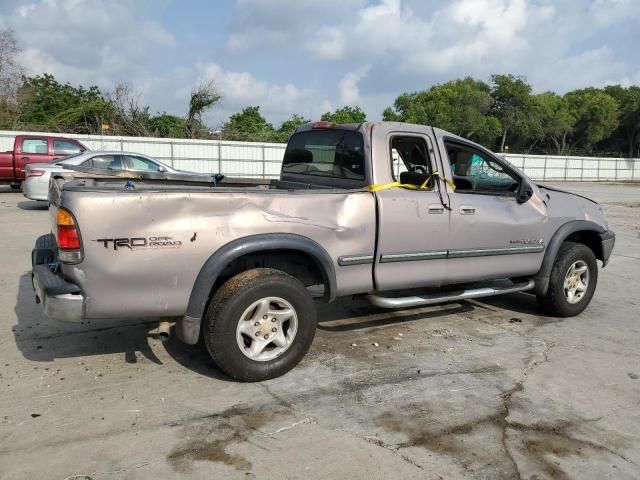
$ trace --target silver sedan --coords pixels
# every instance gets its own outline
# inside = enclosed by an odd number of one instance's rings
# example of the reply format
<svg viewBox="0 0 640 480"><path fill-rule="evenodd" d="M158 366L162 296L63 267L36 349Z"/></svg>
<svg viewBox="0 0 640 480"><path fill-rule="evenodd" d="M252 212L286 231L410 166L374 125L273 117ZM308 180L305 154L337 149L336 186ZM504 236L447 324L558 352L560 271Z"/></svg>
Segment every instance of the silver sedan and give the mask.
<svg viewBox="0 0 640 480"><path fill-rule="evenodd" d="M27 165L25 172L25 180L22 187L24 196L30 199L44 201L48 200L49 183L52 173L64 171L66 177L74 172L64 169L64 165L114 170L119 171L123 170L137 172L184 173L147 156L138 153L98 151L88 151L82 153L68 156L49 163L36 163Z"/></svg>

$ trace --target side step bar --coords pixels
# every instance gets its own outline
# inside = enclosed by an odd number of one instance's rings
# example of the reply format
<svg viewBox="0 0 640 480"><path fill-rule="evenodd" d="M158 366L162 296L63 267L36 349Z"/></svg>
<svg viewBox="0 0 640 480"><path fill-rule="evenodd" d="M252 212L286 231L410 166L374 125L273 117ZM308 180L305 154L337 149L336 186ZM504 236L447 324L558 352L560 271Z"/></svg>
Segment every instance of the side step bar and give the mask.
<svg viewBox="0 0 640 480"><path fill-rule="evenodd" d="M532 279L526 282L518 283L508 287L490 287L470 289L443 295L438 294L421 296L397 297L387 297L371 294L367 295L366 299L375 306L380 308L395 309L421 306L454 301L493 296L503 294L527 291L534 289L535 283Z"/></svg>

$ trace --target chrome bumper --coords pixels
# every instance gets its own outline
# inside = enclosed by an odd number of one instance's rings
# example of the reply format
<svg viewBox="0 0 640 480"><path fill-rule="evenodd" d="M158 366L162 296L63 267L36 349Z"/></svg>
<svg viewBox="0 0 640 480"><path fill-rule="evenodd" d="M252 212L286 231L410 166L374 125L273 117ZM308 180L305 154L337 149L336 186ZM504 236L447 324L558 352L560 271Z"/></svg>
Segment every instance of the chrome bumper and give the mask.
<svg viewBox="0 0 640 480"><path fill-rule="evenodd" d="M70 322L81 322L84 318L84 295L81 293L63 293L57 294L49 292L46 283L41 277L37 269L34 269L32 276L33 286L36 296L36 301L42 304L45 315L51 319Z"/></svg>
<svg viewBox="0 0 640 480"><path fill-rule="evenodd" d="M81 322L85 316L85 297L80 288L76 285L65 280L57 268L57 247L55 238L51 233L38 238L32 252L32 283L36 298L36 302L42 304L45 315L52 319L70 322Z"/></svg>

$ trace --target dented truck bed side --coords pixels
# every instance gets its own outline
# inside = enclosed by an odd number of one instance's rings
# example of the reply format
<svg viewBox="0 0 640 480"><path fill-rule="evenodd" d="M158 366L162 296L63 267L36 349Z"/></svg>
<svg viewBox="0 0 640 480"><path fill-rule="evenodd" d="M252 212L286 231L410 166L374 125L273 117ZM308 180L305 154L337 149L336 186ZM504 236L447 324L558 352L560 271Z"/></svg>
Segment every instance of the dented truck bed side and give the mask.
<svg viewBox="0 0 640 480"><path fill-rule="evenodd" d="M61 264L64 277L79 286L85 294L85 318L176 316L185 315L197 278L210 258L223 247L238 239L267 235L282 235L273 249L286 250L294 235L325 253L334 271L327 272L326 287L336 289L326 293L332 297L372 290L371 264L355 265L334 276L342 257L355 257L374 250L375 232L375 212L374 199L371 193L333 190L300 191L245 189L150 191L98 191L69 186L63 193L61 203L74 214L80 227L85 261L77 265ZM234 254L249 253L242 244Z"/></svg>

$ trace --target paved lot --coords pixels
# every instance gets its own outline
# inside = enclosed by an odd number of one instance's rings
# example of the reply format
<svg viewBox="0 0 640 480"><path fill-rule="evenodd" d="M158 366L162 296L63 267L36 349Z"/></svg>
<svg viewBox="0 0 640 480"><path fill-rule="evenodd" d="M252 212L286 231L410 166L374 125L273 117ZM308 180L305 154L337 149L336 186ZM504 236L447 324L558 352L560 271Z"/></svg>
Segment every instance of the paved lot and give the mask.
<svg viewBox="0 0 640 480"><path fill-rule="evenodd" d="M565 187L604 201L611 228L617 232L617 245L610 265L602 273L592 305L579 317L562 320L540 316L533 298L524 294L388 313L348 300L320 310L321 323L312 350L300 366L282 378L254 385L231 382L210 366L206 353L199 347L189 347L174 339L164 344L147 334L156 325L106 322L74 325L48 323L34 302L29 279L29 253L36 237L47 229L47 212L14 192L0 192L0 479L61 479L267 478L271 479L494 478L640 478L640 313L638 287L640 280L640 186L585 185L571 184Z"/></svg>

